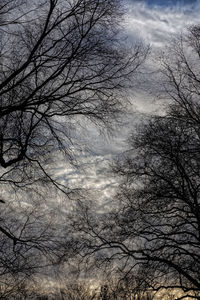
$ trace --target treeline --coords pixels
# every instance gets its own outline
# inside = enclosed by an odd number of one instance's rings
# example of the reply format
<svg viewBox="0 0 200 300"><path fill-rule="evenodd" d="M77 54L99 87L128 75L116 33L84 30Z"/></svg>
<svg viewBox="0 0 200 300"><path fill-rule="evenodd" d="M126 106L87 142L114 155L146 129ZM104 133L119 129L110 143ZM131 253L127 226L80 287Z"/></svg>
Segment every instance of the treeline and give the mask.
<svg viewBox="0 0 200 300"><path fill-rule="evenodd" d="M7 295L0 294L1 299L7 299L24 300L28 299L37 300L116 300L151 300L156 299L171 300L175 300L176 298L174 294L169 292L162 292L156 296L156 293L152 291L139 291L132 287L123 287L109 286L108 284L91 286L86 282L84 283L67 284L61 288L62 287L57 287L52 288L51 292L45 291L44 290L38 291L31 286L27 286L23 285L16 291Z"/></svg>

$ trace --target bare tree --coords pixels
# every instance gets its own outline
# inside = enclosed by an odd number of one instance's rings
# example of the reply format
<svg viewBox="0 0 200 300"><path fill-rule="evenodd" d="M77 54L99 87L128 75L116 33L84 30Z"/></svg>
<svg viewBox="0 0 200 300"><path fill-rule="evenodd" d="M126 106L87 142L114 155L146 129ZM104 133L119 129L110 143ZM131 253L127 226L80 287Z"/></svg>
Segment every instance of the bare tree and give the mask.
<svg viewBox="0 0 200 300"><path fill-rule="evenodd" d="M123 97L125 89L130 87L133 79L133 75L145 58L146 50L141 46L137 46L130 49L126 47L119 29L119 22L123 15L123 10L118 0L43 0L37 1L11 0L2 0L0 4L0 161L0 181L2 189L2 215L0 225L0 273L5 279L5 274L31 273L41 262L44 257L50 262L61 260L64 254L70 249L69 238L63 236L64 225L56 221L49 225L49 214L44 197L48 198L45 188L49 189L50 184L68 194L68 188L56 181L54 176L49 171L49 162L53 152L59 151L67 155L69 146L72 140L71 133L71 128L77 127L80 120L86 119L100 125L109 125L113 119L117 118L125 103ZM30 200L36 198L41 199L41 208ZM21 213L15 202L17 197L21 200ZM12 205L12 215L9 209ZM5 199L10 198L10 202Z"/></svg>
<svg viewBox="0 0 200 300"><path fill-rule="evenodd" d="M6 203L1 210L0 217L1 222L0 231L0 276L1 280L0 287L0 296L2 299L13 296L14 298L24 292L23 286L27 287L27 292L33 291L33 284L38 287L43 278L48 276L51 281L55 280L56 269L58 265L67 263L69 259L73 259L76 251L76 243L71 236L68 230L63 211L64 207L64 202L62 208L55 204L49 205L52 196L55 202L55 195L50 196L52 188L49 193L45 192L48 200L44 201L40 195L36 198L36 194L32 191L33 198L29 192L29 203L21 200L10 201L10 204ZM27 196L27 192L22 195L22 199Z"/></svg>
<svg viewBox="0 0 200 300"><path fill-rule="evenodd" d="M114 168L115 174L121 178L121 183L116 198L119 205L108 215L100 215L98 219L88 206L82 208L82 220L74 221L73 226L82 230L87 238L84 255L97 253L104 262L112 262L119 275L134 280L138 287L160 291L173 289L177 291L177 299L200 299L200 201L199 197L200 189L200 124L199 120L200 104L200 56L200 27L191 27L187 35L180 38L170 49L169 55L162 58L164 96L170 100L164 116L153 116L143 122L136 132L132 133L129 139L129 150L116 163Z"/></svg>
<svg viewBox="0 0 200 300"><path fill-rule="evenodd" d="M122 15L119 8L119 1L115 0L111 1L104 0L94 1L77 0L69 1L61 0L37 1L28 6L26 2L11 0L1 6L2 20L0 29L2 36L0 63L1 70L0 85L0 163L2 168L8 168L28 161L31 164L35 164L45 172L38 158L48 150L57 148L66 151L70 125L80 117L85 117L99 123L109 123L120 111L122 107L121 97L125 87L129 86L131 76L141 63L145 56L145 52L140 46L130 51L123 47L117 34L118 28L117 24ZM14 10L16 17L12 16Z"/></svg>

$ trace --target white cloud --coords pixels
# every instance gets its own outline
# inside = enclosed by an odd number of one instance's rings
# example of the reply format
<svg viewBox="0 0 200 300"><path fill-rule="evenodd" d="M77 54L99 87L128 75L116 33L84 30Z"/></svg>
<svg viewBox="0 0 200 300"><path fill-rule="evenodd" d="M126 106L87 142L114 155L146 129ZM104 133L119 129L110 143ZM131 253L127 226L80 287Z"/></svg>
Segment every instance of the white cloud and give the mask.
<svg viewBox="0 0 200 300"><path fill-rule="evenodd" d="M73 149L75 156L79 156L78 164L77 168L70 166L61 155L58 155L56 162L56 166L57 167L53 166L52 171L56 180L62 184L66 185L70 188L74 189L81 188L88 191L87 194L87 198L95 202L99 205L99 209L105 209L106 205L110 206L111 199L116 187L117 183L117 179L111 174L109 170L109 166L113 158L112 154L93 155L84 147L78 149L76 148Z"/></svg>
<svg viewBox="0 0 200 300"><path fill-rule="evenodd" d="M198 2L194 5L188 5L182 6L178 5L171 7L156 6L150 7L144 2L138 2L128 1L126 5L128 13L125 21L125 25L127 33L130 39L134 41L134 40L141 39L155 47L161 47L165 44L168 43L171 38L180 33L186 30L187 27L200 22L199 18L200 8L200 3Z"/></svg>

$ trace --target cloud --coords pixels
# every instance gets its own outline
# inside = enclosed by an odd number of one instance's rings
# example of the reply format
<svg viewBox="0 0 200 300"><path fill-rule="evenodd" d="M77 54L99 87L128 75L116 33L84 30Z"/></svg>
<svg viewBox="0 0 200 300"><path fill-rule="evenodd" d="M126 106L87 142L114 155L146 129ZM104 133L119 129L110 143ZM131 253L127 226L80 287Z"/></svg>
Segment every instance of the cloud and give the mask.
<svg viewBox="0 0 200 300"><path fill-rule="evenodd" d="M135 41L142 40L154 47L163 47L171 39L175 36L185 31L191 25L199 23L200 3L199 1L193 2L195 1L181 1L183 2L178 1L176 5L170 6L157 5L155 0L153 5L148 5L148 3L144 1L132 1L128 0L126 4L128 13L125 22L125 26L127 34L130 40Z"/></svg>
<svg viewBox="0 0 200 300"><path fill-rule="evenodd" d="M77 148L72 149L76 157L78 157L78 165L76 168L69 165L64 158L58 153L56 161L56 167L55 164L52 168L52 171L57 181L68 186L68 187L73 189L80 188L87 190L87 199L95 201L98 205L100 209L105 209L107 205L109 206L117 184L117 179L110 173L109 166L113 158L113 154L104 154L100 155L96 154L92 155L90 151L89 153L83 144L82 148L77 149Z"/></svg>
<svg viewBox="0 0 200 300"><path fill-rule="evenodd" d="M109 172L109 165L113 157L126 149L125 141L129 133L134 127L136 123L140 122L143 117L149 113L156 113L156 109L160 109L154 100L154 96L149 94L152 87L155 91L151 77L148 73L148 81L143 74L142 79L147 86L145 91L144 84L141 92L141 87L133 93L130 97L133 104L133 107L125 117L126 125L122 128L116 128L114 137L110 140L106 139L105 136L99 134L99 131L90 124L83 124L83 129L73 133L73 137L79 146L75 151L80 163L80 168L76 170L65 165L64 160L58 159L57 167L53 170L59 181L73 187L77 187L88 188L91 193L94 189L94 198L98 199L104 206L109 205L117 183L116 179L111 176ZM188 26L199 23L200 3L196 2L195 6L189 5L159 6L154 1L154 5L149 5L144 1L134 1L127 0L127 9L128 13L125 22L125 32L133 43L142 40L152 45L152 48L160 49L166 45L174 37L187 29Z"/></svg>

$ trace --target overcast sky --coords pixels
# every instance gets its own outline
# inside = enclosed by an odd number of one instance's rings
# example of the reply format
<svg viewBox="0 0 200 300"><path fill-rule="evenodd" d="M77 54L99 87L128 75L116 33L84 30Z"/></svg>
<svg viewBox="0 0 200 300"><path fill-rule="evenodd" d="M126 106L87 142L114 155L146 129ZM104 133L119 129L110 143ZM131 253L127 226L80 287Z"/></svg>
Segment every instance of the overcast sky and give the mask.
<svg viewBox="0 0 200 300"><path fill-rule="evenodd" d="M186 31L187 27L193 24L198 24L200 16L200 0L126 0L121 2L126 4L127 14L125 20L125 33L132 43L137 43L138 40L142 40L144 44L150 44L153 53L155 51L165 49L165 45L169 44L170 40L185 31ZM140 79L131 93L131 95L133 106L130 112L131 118L137 122L141 112L141 114L154 113L159 105L155 102L154 96L150 95L149 91L144 91L145 87L139 83L142 81ZM95 129L91 131L89 126L89 132L87 133L85 138L90 149L96 153L101 154L105 152L106 154L116 152L121 148L122 143L126 138L126 134L130 131L127 127L122 129L123 134L121 137L119 132L117 132L113 140L105 140L97 133ZM88 142L88 136L92 136L91 141L92 139L91 146ZM84 142L84 138L82 134L78 135L83 137L83 144ZM143 76L144 80L146 80L145 76Z"/></svg>
<svg viewBox="0 0 200 300"><path fill-rule="evenodd" d="M79 173L73 172L68 168L63 172L63 163L61 160L57 167L57 174L65 181L70 181L72 185L99 189L99 199L104 199L104 204L112 193L115 182L107 172L109 163L112 159L113 155L117 155L126 149L126 141L128 134L141 117L156 110L158 103L156 103L154 97L141 86L137 91L133 90L131 94L133 106L129 115L130 121L121 129L115 131L115 136L110 139L106 139L92 126L84 126L84 131L77 132L77 140L80 145L79 151L83 159L82 163L84 168ZM198 24L200 13L200 0L126 0L127 14L125 21L125 34L129 36L130 41L134 43L141 39L146 44L150 44L153 51L164 49L166 44L174 37L186 31L187 27L193 24Z"/></svg>
<svg viewBox="0 0 200 300"><path fill-rule="evenodd" d="M126 23L127 33L130 39L134 40L139 38L145 41L143 42L149 43L153 46L157 47L161 47L173 37L174 35L179 34L185 30L189 26L193 24L197 24L199 22L200 10L200 0L127 0L128 15L126 19Z"/></svg>

